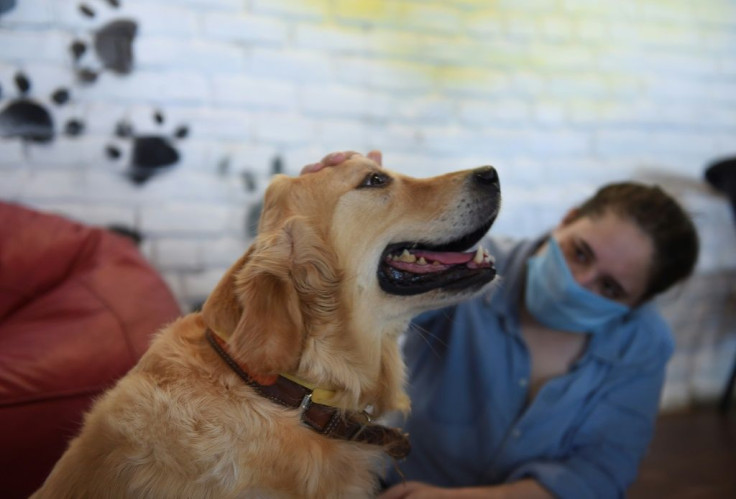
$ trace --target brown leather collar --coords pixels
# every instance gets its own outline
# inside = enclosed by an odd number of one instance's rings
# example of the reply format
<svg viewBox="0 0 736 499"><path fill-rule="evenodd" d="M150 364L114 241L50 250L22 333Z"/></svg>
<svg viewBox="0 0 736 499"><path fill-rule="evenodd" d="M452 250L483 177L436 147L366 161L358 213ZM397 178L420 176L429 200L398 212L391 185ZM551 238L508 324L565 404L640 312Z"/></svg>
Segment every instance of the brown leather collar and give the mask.
<svg viewBox="0 0 736 499"><path fill-rule="evenodd" d="M346 411L311 401L312 390L282 376L278 376L273 384L265 385L257 382L227 353L225 341L208 328L205 335L210 345L235 373L262 396L286 407L300 409L302 422L308 427L318 433L331 438L353 441L384 447L385 453L396 459L404 459L410 451L410 444L406 434L402 433L396 429L371 423L371 418L366 412Z"/></svg>

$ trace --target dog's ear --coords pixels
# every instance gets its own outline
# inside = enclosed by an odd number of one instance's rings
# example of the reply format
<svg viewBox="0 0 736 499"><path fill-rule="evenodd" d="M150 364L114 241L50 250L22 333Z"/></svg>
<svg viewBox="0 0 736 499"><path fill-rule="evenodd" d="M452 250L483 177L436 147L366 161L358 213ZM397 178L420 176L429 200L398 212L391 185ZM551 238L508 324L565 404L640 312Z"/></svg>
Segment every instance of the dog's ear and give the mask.
<svg viewBox="0 0 736 499"><path fill-rule="evenodd" d="M291 217L279 228L260 235L249 251L229 270L205 304L203 311L205 322L211 327L229 336L228 341L234 356L258 374L270 374L293 371L298 364L305 336L324 311L332 312L336 309L338 274L336 268L336 260L314 229L301 217Z"/></svg>

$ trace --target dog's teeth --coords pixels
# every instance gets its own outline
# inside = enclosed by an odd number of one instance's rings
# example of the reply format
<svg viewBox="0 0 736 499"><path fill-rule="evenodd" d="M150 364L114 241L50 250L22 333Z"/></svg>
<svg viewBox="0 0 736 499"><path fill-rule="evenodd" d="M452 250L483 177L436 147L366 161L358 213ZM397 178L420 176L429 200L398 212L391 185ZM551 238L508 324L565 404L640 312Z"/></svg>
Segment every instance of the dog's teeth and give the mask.
<svg viewBox="0 0 736 499"><path fill-rule="evenodd" d="M426 265L427 263L427 261L423 258L425 257L420 257L417 261L418 264L422 265Z"/></svg>
<svg viewBox="0 0 736 499"><path fill-rule="evenodd" d="M416 256L410 253L405 249L397 260L407 263L415 263L417 259L416 260Z"/></svg>
<svg viewBox="0 0 736 499"><path fill-rule="evenodd" d="M478 248L473 259L473 261L477 264L481 264L483 261L484 255L484 251L482 247L478 247Z"/></svg>

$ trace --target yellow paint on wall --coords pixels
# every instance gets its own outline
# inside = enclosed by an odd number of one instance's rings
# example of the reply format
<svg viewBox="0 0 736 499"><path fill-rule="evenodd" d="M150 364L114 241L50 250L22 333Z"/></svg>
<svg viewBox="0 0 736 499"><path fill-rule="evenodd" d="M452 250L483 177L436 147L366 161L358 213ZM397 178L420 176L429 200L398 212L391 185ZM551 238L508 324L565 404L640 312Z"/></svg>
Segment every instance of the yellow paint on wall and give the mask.
<svg viewBox="0 0 736 499"><path fill-rule="evenodd" d="M686 22L692 17L713 18L713 11L723 10L725 15L734 11L725 8L725 0L698 0L697 4L659 0L622 0L618 2L541 2L539 10L535 11L533 1L524 12L510 0L451 0L435 3L395 0L307 0L303 3L318 5L320 10L333 14L327 21L330 30L344 32L352 36L369 36L372 45L382 48L382 54L416 63L441 87L445 85L477 84L491 74L491 85L499 69L543 74L552 71L573 71L596 70L596 62L601 54L610 57L610 51L615 50L624 57L636 57L665 36L671 43L675 38L685 47L699 48L691 41L699 36L693 24ZM569 22L569 39L551 44L544 34L545 27L564 25ZM423 23L442 22L442 11L448 12L448 23L454 21L459 27L456 32L434 32L430 29L423 29ZM580 24L591 20L600 23L602 34L596 39L577 35ZM626 68L614 68L605 75L614 78L612 85L617 86L616 72L621 73ZM636 17L635 23L626 20ZM522 39L527 31L528 39Z"/></svg>

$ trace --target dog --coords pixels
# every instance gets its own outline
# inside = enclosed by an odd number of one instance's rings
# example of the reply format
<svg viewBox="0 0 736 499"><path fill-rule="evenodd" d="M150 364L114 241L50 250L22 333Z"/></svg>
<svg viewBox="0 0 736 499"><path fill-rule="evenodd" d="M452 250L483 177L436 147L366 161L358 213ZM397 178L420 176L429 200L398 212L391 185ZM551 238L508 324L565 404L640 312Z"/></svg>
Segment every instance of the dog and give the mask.
<svg viewBox="0 0 736 499"><path fill-rule="evenodd" d="M257 237L242 257L226 272L200 311L181 317L158 333L139 363L92 406L81 430L33 498L133 497L137 498L334 497L374 497L380 471L390 457L400 459L409 451L405 434L371 421L387 411L408 411L410 404L404 389L404 368L397 341L415 314L462 300L482 290L496 275L493 259L483 248L468 252L492 226L500 206L500 183L493 167L483 167L420 180L386 170L367 158L355 155L341 165L297 177L275 176L266 191Z"/></svg>

